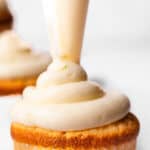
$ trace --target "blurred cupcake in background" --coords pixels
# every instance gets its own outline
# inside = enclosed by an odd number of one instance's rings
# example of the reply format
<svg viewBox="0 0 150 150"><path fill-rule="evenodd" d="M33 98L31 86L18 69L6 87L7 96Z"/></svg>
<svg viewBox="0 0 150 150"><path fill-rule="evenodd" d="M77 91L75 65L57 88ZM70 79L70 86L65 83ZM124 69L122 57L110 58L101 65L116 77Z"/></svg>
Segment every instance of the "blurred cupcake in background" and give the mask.
<svg viewBox="0 0 150 150"><path fill-rule="evenodd" d="M51 61L51 59L48 53L41 53L32 51L32 50L29 45L22 41L14 31L4 31L0 36L0 86L0 95L4 95L11 94L21 93L24 88L29 85L34 85L39 74L43 72Z"/></svg>
<svg viewBox="0 0 150 150"><path fill-rule="evenodd" d="M0 32L4 31L5 30L11 29L13 24L13 18L7 4L6 0L0 0Z"/></svg>

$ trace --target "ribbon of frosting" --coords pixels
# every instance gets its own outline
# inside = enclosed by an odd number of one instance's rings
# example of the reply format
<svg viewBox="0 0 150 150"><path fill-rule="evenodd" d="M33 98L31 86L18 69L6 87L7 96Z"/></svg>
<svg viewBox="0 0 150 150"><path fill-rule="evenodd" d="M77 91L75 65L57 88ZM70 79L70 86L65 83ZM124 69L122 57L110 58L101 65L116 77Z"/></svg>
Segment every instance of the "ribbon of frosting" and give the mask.
<svg viewBox="0 0 150 150"><path fill-rule="evenodd" d="M129 101L127 97L117 92L106 92L97 84L93 82L89 81L86 73L79 63L80 53L85 19L88 2L88 0L44 0L45 4L46 12L48 14L48 18L50 18L49 24L52 29L53 60L53 62L44 73L41 74L38 79L35 87L29 87L24 91L23 96L23 100L17 103L12 111L12 118L14 122L18 122L27 125L36 126L49 129L62 131L79 130L83 130L102 126L116 121L124 117L128 113L130 106ZM49 11L53 14L49 16Z"/></svg>

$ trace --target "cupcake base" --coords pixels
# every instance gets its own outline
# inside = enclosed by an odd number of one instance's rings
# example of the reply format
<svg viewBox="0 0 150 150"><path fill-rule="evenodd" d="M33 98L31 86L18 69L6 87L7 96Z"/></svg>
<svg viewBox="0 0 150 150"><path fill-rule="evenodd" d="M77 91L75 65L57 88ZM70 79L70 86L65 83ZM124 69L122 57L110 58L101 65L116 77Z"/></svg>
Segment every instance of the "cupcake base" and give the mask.
<svg viewBox="0 0 150 150"><path fill-rule="evenodd" d="M135 150L136 148L136 140L139 130L139 123L135 116L133 114L129 113L126 117L121 120L106 126L98 128L81 131L74 131L62 132L44 129L43 128L26 126L18 123L12 123L11 128L11 133L12 137L14 140L14 150L68 150Z"/></svg>
<svg viewBox="0 0 150 150"><path fill-rule="evenodd" d="M21 94L23 90L26 86L35 85L36 81L37 78L35 77L36 78L21 79L0 79L0 95L4 95L17 94Z"/></svg>
<svg viewBox="0 0 150 150"><path fill-rule="evenodd" d="M69 148L49 148L51 147L46 148L41 146L36 146L22 143L16 142L14 142L14 150L136 150L136 140L136 139L129 142L118 145L111 145L106 147L94 148L76 148L78 149L71 148L67 147Z"/></svg>

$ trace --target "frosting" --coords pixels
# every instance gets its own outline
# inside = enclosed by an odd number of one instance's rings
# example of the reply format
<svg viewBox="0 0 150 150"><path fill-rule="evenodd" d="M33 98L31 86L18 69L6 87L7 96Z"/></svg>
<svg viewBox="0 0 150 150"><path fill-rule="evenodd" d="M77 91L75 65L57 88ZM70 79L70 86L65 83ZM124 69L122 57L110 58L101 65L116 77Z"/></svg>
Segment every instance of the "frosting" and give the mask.
<svg viewBox="0 0 150 150"><path fill-rule="evenodd" d="M22 99L16 104L12 110L12 120L23 124L32 126L36 126L53 130L63 131L82 130L99 127L112 123L123 118L128 112L130 108L130 103L127 97L122 94L118 92L112 91L105 91L96 83L89 81L86 73L79 63L80 61L80 55L83 32L88 0L44 0L44 6L46 14L48 18L49 25L52 31L50 33L52 40L53 49L52 50L53 62L44 73L41 74L38 79L35 87L29 87L24 90Z"/></svg>
<svg viewBox="0 0 150 150"><path fill-rule="evenodd" d="M104 97L92 101L82 102L73 103L57 104L52 104L45 102L39 103L35 101L22 101L18 102L16 106L13 108L12 113L12 118L14 122L18 122L23 124L32 126L36 126L49 129L54 130L62 131L83 130L96 127L101 127L101 126L109 124L118 120L122 118L128 113L129 109L129 102L127 98L123 95L119 94L115 92L108 92Z"/></svg>
<svg viewBox="0 0 150 150"><path fill-rule="evenodd" d="M86 74L84 70L80 67L80 65L72 63L73 62L64 62L60 63L60 66L56 65L54 61L50 66L47 71L40 75L38 79L36 88L32 87L26 89L23 95L25 100L26 99L30 99L30 101L35 100L36 100L37 104L38 102L43 103L43 102L50 103L67 103L80 102L95 99L100 97L103 95L103 91L101 90L97 84L87 81L83 81L86 80ZM63 66L65 66L65 69L63 69ZM59 76L56 75L59 74Z"/></svg>
<svg viewBox="0 0 150 150"><path fill-rule="evenodd" d="M88 0L73 0L75 1L65 0L62 1L58 0L43 0L43 6L45 14L45 17L47 21L49 33L50 36L49 36L51 44L50 43L51 49L51 53L54 59L55 58L59 57L62 59L67 60L71 60L75 62L79 63L80 59L80 52L81 52L83 36L85 23L86 16L88 5Z"/></svg>
<svg viewBox="0 0 150 150"><path fill-rule="evenodd" d="M0 78L16 78L33 77L38 75L45 70L48 65L50 62L50 58L48 54L46 53L39 53L33 52L30 48L25 42L21 41L19 37L12 31L6 31L0 35L0 54L1 52L0 59Z"/></svg>
<svg viewBox="0 0 150 150"><path fill-rule="evenodd" d="M23 96L23 100L16 104L12 111L12 115L13 121L22 123L26 125L39 126L44 128L63 131L76 130L80 130L98 127L111 123L120 119L126 115L129 111L130 105L129 101L127 97L117 92L112 91L108 92L103 91L98 84L87 80L87 76L86 73L80 65L72 62L71 62L59 60L55 61L49 66L47 71L40 75L36 87L29 87L24 90Z"/></svg>

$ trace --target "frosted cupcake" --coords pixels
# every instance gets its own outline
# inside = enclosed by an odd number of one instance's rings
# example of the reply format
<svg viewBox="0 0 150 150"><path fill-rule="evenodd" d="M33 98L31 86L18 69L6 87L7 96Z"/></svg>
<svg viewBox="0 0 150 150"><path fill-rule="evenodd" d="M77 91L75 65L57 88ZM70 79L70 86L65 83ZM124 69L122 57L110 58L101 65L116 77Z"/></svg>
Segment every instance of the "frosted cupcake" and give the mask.
<svg viewBox="0 0 150 150"><path fill-rule="evenodd" d="M12 116L11 133L14 143L14 150L136 150L136 141L139 130L139 123L137 119L133 114L129 112L130 108L130 103L128 98L124 95L115 91L105 91L101 86L94 82L89 81L86 73L80 64L80 53L85 20L88 4L88 0L44 0L45 11L50 29L50 33L52 45L52 50L53 62L44 73L41 74L38 79L35 87L29 87L24 90L22 100L17 103L12 110Z"/></svg>
<svg viewBox="0 0 150 150"><path fill-rule="evenodd" d="M4 31L0 36L0 93L1 95L10 94L21 93L24 88L25 87L29 85L34 85L39 74L44 71L47 67L51 60L49 55L46 53L39 53L33 52L29 46L27 44L20 40L20 38L12 31Z"/></svg>
<svg viewBox="0 0 150 150"><path fill-rule="evenodd" d="M7 5L7 4L6 0L0 0L0 32L6 30L11 29L12 28L13 18Z"/></svg>

